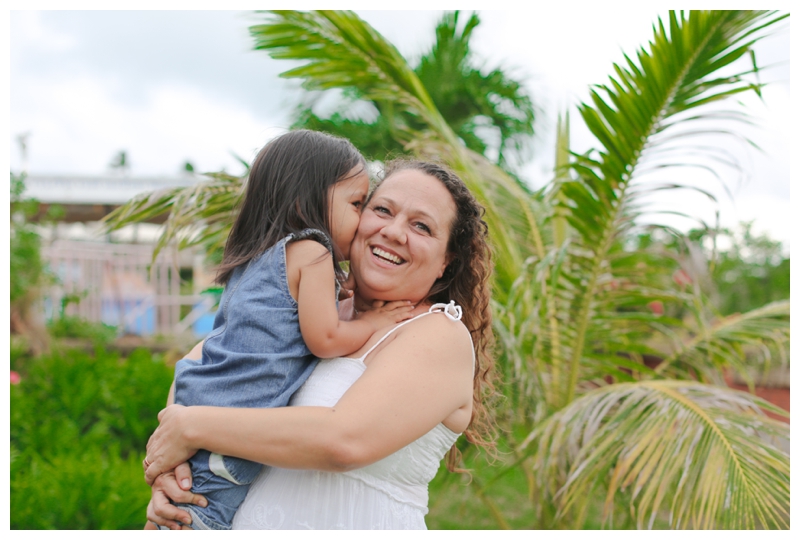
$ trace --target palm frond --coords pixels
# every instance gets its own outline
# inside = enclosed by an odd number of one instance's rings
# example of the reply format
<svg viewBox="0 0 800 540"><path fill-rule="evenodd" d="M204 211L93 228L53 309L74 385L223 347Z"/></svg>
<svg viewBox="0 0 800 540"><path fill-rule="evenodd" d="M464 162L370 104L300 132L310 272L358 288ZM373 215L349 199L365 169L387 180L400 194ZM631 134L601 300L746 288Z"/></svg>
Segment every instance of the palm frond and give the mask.
<svg viewBox="0 0 800 540"><path fill-rule="evenodd" d="M788 425L766 417L761 409L784 414L781 410L752 395L724 388L683 381L648 381L606 386L588 393L551 417L532 432L523 445L532 445L533 467L542 497L554 497L561 519L582 514L590 501L587 495L597 482L605 491L605 524L614 527L613 507L624 501L639 528L652 528L658 521L672 528L784 528L788 526L789 488Z"/></svg>
<svg viewBox="0 0 800 540"><path fill-rule="evenodd" d="M210 173L206 175L209 179L188 187L167 189L139 195L113 211L104 218L104 225L107 230L116 230L130 223L139 222L169 213L163 230L154 249L153 258L170 242L176 242L179 250L202 244L209 253L223 248L234 219L240 198L243 192L245 178L221 173Z"/></svg>
<svg viewBox="0 0 800 540"><path fill-rule="evenodd" d="M686 376L687 372L694 372L709 380L721 381L719 374L722 368L732 368L742 376L752 391L754 384L751 367L760 367L765 371L771 367L773 357L777 356L779 364L787 363L789 332L789 324L790 301L778 301L742 314L734 314L709 323L698 325L701 331L685 340L675 340L673 350L656 369L656 373L663 375ZM696 312L694 316L703 316ZM747 352L751 358L747 359Z"/></svg>
<svg viewBox="0 0 800 540"><path fill-rule="evenodd" d="M591 104L581 104L579 111L588 128L600 143L600 147L582 155L573 154L571 166L575 179L558 183L558 203L586 252L581 261L575 261L583 277L573 310L575 314L575 343L569 363L569 381L566 393L569 402L578 386L580 369L593 317L599 310L597 295L609 252L620 237L629 231L642 212L636 198L642 192L629 189L649 151L658 147L660 138L671 137L671 145L678 139L690 137L694 133L683 129L684 123L671 122L691 110L694 119L719 114L719 109L708 109L708 105L759 86L746 78L753 70L729 77L719 77L718 72L746 54L753 42L764 34L763 30L783 18L772 12L693 11L688 19L682 14L670 13L668 32L660 19L648 51L641 49L634 60L626 56L626 66L615 65L610 84L597 86L591 93Z"/></svg>
<svg viewBox="0 0 800 540"><path fill-rule="evenodd" d="M305 88L322 90L332 88L357 89L360 96L376 102L389 103L395 108L411 115L424 127L420 130L413 130L401 123L392 126L392 132L403 141L407 150L427 159L438 159L446 162L461 176L487 209L486 219L492 233L499 284L498 290L511 283L527 256L534 252L543 255L540 225L530 206L530 194L514 179L480 155L467 150L442 116L419 78L393 45L352 12L320 10L311 12L279 11L266 12L266 24L252 26L250 30L256 42L256 48L267 51L273 58L303 61L301 66L286 71L280 76L302 78ZM514 216L521 228L515 231L504 225L509 215ZM393 119L400 121L401 115L393 115Z"/></svg>

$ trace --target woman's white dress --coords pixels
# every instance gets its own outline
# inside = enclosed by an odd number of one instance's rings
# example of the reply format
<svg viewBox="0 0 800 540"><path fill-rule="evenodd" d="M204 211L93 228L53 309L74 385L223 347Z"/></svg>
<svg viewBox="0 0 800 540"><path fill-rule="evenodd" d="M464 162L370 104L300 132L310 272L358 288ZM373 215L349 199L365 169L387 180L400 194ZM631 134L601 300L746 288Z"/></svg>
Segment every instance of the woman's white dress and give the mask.
<svg viewBox="0 0 800 540"><path fill-rule="evenodd" d="M250 488L247 496L234 517L232 529L426 529L424 517L427 513L428 483L434 478L441 460L459 436L440 423L425 435L393 454L369 466L343 473L265 467ZM360 359L337 358L320 361L310 377L291 399L290 406L333 406L366 369L363 359L392 332L415 318L395 327ZM441 309L452 319L460 318L460 306L437 304L427 314Z"/></svg>

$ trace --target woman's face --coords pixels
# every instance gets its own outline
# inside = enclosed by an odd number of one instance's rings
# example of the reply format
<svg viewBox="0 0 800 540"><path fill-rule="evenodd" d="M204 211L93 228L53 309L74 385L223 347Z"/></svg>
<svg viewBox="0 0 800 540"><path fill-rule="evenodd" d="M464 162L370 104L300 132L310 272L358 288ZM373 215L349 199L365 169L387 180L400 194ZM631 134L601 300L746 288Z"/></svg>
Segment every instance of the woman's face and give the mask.
<svg viewBox="0 0 800 540"><path fill-rule="evenodd" d="M362 301L385 300L408 300L416 304L426 297L436 279L441 277L450 259L447 252L447 246L456 211L455 204L449 192L439 180L418 170L406 169L393 173L383 181L364 210L351 249L351 269L357 286L356 294Z"/></svg>

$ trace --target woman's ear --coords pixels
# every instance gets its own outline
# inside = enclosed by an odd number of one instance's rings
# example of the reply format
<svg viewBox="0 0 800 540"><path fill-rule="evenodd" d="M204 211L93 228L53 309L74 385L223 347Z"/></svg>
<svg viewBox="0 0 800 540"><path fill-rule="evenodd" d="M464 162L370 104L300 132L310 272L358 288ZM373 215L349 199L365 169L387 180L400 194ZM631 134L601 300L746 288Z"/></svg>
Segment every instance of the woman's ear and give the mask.
<svg viewBox="0 0 800 540"><path fill-rule="evenodd" d="M448 252L446 255L445 260L438 274L437 279L442 277L447 268L454 258L454 256L452 253Z"/></svg>

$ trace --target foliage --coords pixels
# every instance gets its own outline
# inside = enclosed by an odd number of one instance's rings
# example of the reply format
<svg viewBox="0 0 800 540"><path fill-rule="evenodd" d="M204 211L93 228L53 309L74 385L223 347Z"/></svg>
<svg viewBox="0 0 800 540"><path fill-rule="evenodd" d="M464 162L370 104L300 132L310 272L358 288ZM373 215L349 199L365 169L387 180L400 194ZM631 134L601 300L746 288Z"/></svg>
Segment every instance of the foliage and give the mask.
<svg viewBox="0 0 800 540"><path fill-rule="evenodd" d="M117 328L103 323L92 322L77 316L62 315L48 322L47 327L51 336L57 338L83 338L88 339L94 343L103 344L113 341L117 334Z"/></svg>
<svg viewBox="0 0 800 540"><path fill-rule="evenodd" d="M673 267L675 272L683 271L683 276L675 274L675 278L684 278L688 283L699 281L708 291L714 306L723 316L746 312L772 302L789 299L789 257L785 256L782 244L763 234L758 235L753 232L753 222L741 222L735 229L691 229L684 238L647 231L633 239L632 245L641 248L659 245L664 249L676 254Z"/></svg>
<svg viewBox="0 0 800 540"><path fill-rule="evenodd" d="M169 212L169 216L153 252L153 261L164 247L174 240L178 239L178 249L185 249L194 246L203 246L210 259L220 260L222 252L244 189L244 184L249 172L249 165L244 163L248 170L241 176L235 176L224 173L210 173L204 176L207 178L188 188L170 188L136 196L128 203L117 208L103 218L108 230L116 230L127 224L146 220Z"/></svg>
<svg viewBox="0 0 800 540"><path fill-rule="evenodd" d="M146 506L150 495L150 489L142 479L142 461L144 453L132 454L125 458L121 458L115 447L84 446L78 449L54 452L46 456L35 454L13 456L11 466L11 484L10 529L25 529L93 530L98 529L140 529L144 526Z"/></svg>
<svg viewBox="0 0 800 540"><path fill-rule="evenodd" d="M761 92L751 45L786 16L763 11L715 11L671 12L667 21L657 20L650 44L616 66L608 84L593 87L590 102L578 106L579 115L598 143L582 155L569 150L569 118L559 124L555 178L547 188L533 193L479 153L469 149L441 113L421 79L392 45L351 11L277 11L267 13L265 23L251 28L259 47L275 58L300 62L281 76L301 78L307 90L341 89L363 99L391 105L391 137L420 158L446 160L484 204L494 250L494 325L500 348L498 366L505 383L497 414L508 456L506 465L477 469L473 480L481 499L501 527L507 525L504 510L485 495L511 473L525 479L538 527L579 527L586 524L596 493L604 502L598 522L607 526L727 528L788 527L788 426L765 419L761 408L775 409L751 395L724 388L724 373L733 369L747 379L749 366L787 360L789 303L781 300L738 314L720 316L706 283L674 279L681 253L662 245L635 245L646 195L661 190L689 188L676 182L655 186L647 173L687 165L687 148L704 153L713 164L725 150L699 143L711 120L723 122L715 131L735 135L737 125L748 118L729 99L745 91ZM177 197L153 199L152 207L175 204ZM208 209L176 209L196 218ZM690 245L691 241L676 231L655 225ZM404 115L416 119L413 125L399 121ZM751 67L739 66L749 55Z"/></svg>
<svg viewBox="0 0 800 540"><path fill-rule="evenodd" d="M11 475L11 528L16 529L60 529L141 528L144 524L144 513L150 491L142 480L141 462L148 437L157 425L157 414L165 403L172 376L171 371L160 358L142 350L134 351L127 360L98 348L93 355L74 350L56 351L27 363L19 384L11 387L10 405Z"/></svg>
<svg viewBox="0 0 800 540"><path fill-rule="evenodd" d="M10 300L13 304L25 297L27 292L42 285L46 277L46 273L41 256L41 238L29 220L39 212L39 203L32 199L23 199L25 174L17 175L10 173L11 187L10 264Z"/></svg>
<svg viewBox="0 0 800 540"><path fill-rule="evenodd" d="M472 13L463 25L459 24L460 11L444 13L436 28L436 40L431 49L420 58L413 70L448 124L469 149L486 156L497 153L494 162L509 171L530 156L530 140L534 132L535 107L521 84L508 76L503 68L485 70L477 68L470 45L473 32L480 23L478 13ZM405 150L399 132L425 129L425 124L408 111L394 106L392 101L368 97L360 88L351 87L345 90L338 110L325 119L313 113L313 103L300 105L293 127L323 131L349 138L367 157L382 161ZM258 48L273 49L274 26L257 25L250 29ZM358 108L371 110L366 119L358 117Z"/></svg>
<svg viewBox="0 0 800 540"><path fill-rule="evenodd" d="M716 257L712 259L711 282L716 286L718 298L717 307L724 315L745 312L767 303L789 299L790 266L788 257L783 256L781 244L765 235L757 235L752 232L752 222L741 224L738 231L724 229L717 233L717 238L723 237L729 239L731 247L719 251Z"/></svg>

